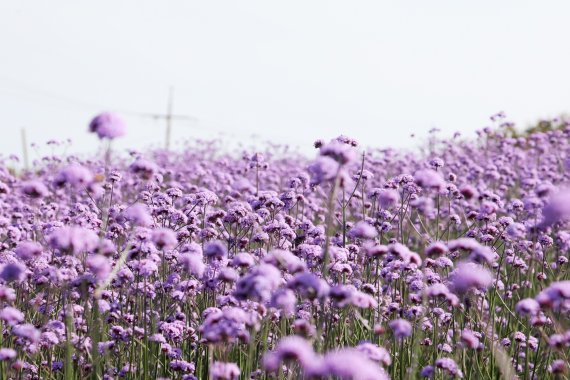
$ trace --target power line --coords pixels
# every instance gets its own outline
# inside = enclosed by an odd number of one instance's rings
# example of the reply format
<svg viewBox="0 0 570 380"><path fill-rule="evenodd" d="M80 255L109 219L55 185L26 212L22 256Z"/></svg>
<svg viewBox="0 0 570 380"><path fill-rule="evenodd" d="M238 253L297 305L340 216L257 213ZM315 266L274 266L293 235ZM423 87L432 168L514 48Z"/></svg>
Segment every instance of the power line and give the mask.
<svg viewBox="0 0 570 380"><path fill-rule="evenodd" d="M160 119L175 120L185 120L194 122L198 121L198 118L188 115L178 115L172 114L171 106L169 105L169 111L165 114L146 112L137 111L129 109L103 106L99 104L84 101L47 91L42 89L32 88L29 86L19 83L16 85L20 88L14 91L27 93L29 94L63 102L76 107L80 107L88 109L110 110L122 114L157 120ZM1 89L11 91L5 88L0 88ZM169 104L172 102L169 98Z"/></svg>

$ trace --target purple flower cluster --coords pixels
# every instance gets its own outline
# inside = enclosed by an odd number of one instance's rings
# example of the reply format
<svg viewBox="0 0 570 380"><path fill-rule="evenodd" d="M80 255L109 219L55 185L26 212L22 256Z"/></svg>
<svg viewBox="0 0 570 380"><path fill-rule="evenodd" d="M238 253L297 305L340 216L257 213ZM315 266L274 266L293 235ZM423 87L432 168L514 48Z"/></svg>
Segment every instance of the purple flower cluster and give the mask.
<svg viewBox="0 0 570 380"><path fill-rule="evenodd" d="M480 141L433 140L429 154L403 153L389 149L361 149L355 140L344 136L314 143L318 150L313 161L277 147L258 152L222 153L210 142L189 145L180 152L156 151L84 159L53 155L36 162L33 171L16 172L0 165L0 370L6 378L38 379L79 378L120 379L294 379L514 378L562 378L567 375L570 343L570 198L570 173L564 159L570 152L570 126L513 138L506 129L484 130ZM124 123L113 114L100 114L88 128L102 139L113 139L125 133Z"/></svg>

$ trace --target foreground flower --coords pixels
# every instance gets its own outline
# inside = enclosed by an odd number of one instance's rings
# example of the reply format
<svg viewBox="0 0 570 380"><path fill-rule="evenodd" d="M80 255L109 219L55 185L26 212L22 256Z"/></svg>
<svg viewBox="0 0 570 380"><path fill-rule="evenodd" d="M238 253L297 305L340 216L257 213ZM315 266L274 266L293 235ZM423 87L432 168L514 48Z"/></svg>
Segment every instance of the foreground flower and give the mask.
<svg viewBox="0 0 570 380"><path fill-rule="evenodd" d="M369 359L366 354L358 350L351 348L346 348L327 353L318 365L312 367L306 372L311 376L330 377L349 380L380 380L389 379L387 373L375 362Z"/></svg>
<svg viewBox="0 0 570 380"><path fill-rule="evenodd" d="M491 273L481 265L469 262L464 262L459 264L455 270L450 275L451 288L458 294L463 294L474 289L485 291L490 285L493 279Z"/></svg>
<svg viewBox="0 0 570 380"><path fill-rule="evenodd" d="M239 379L240 374L240 370L238 366L234 363L214 362L210 368L212 380L235 380Z"/></svg>
<svg viewBox="0 0 570 380"><path fill-rule="evenodd" d="M264 367L268 370L273 372L277 371L282 363L286 363L290 361L298 361L303 368L312 368L318 360L318 358L310 344L305 339L298 336L289 336L281 339L277 345L275 350L266 354L263 359Z"/></svg>
<svg viewBox="0 0 570 380"><path fill-rule="evenodd" d="M566 303L570 302L570 280L565 280L567 281L562 281L553 283L545 289L539 293L536 297L536 301L542 306L540 307L557 309Z"/></svg>
<svg viewBox="0 0 570 380"><path fill-rule="evenodd" d="M402 339L411 336L413 329L411 324L407 320L401 319L397 319L389 322L389 325L393 332L394 336L398 339Z"/></svg>
<svg viewBox="0 0 570 380"><path fill-rule="evenodd" d="M125 135L126 131L126 126L124 122L120 117L115 114L109 112L105 112L100 114L93 118L89 125L89 132L95 133L101 139L114 139L121 136Z"/></svg>

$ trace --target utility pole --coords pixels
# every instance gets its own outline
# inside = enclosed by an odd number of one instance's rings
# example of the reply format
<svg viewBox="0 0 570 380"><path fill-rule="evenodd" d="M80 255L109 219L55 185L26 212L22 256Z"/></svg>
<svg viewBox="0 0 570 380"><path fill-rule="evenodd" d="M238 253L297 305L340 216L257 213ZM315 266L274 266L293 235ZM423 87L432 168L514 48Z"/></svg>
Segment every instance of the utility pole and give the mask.
<svg viewBox="0 0 570 380"><path fill-rule="evenodd" d="M24 165L24 169L27 170L29 169L28 154L27 138L25 128L21 127L21 133L22 149Z"/></svg>
<svg viewBox="0 0 570 380"><path fill-rule="evenodd" d="M197 121L198 119L192 116L186 115L179 115L173 114L174 92L174 88L170 86L166 114L142 114L141 116L151 117L156 120L163 119L166 121L165 148L167 151L170 147L171 134L172 124L174 120L188 120Z"/></svg>
<svg viewBox="0 0 570 380"><path fill-rule="evenodd" d="M172 113L173 105L173 87L170 87L169 91L169 95L167 108L166 119L166 127L165 150L169 150L170 145L171 131Z"/></svg>
<svg viewBox="0 0 570 380"><path fill-rule="evenodd" d="M174 88L170 87L168 94L168 103L166 109L166 113L147 113L139 112L133 113L139 116L149 118L156 120L166 120L166 135L164 141L164 148L168 150L170 147L170 136L172 132L172 123L176 120L181 120L198 121L198 119L193 116L187 115L176 115L171 112L174 107Z"/></svg>

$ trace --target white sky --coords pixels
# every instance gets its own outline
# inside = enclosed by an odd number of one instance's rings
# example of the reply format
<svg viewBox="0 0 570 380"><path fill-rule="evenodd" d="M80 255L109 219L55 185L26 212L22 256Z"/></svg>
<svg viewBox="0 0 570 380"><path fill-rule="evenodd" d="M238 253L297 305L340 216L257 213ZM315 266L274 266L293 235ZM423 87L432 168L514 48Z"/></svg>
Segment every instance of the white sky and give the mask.
<svg viewBox="0 0 570 380"><path fill-rule="evenodd" d="M174 139L215 136L222 132L231 140L249 143L253 134L259 139L296 145L308 153L313 140L347 133L367 145L406 147L414 146L409 133L425 136L430 128L439 127L448 135L458 130L468 135L489 124L488 116L502 109L523 128L540 118L553 117L570 109L570 1L481 0L324 1L108 0L55 0L45 1L1 0L0 7L0 153L21 153L20 128L25 126L30 142L73 138L75 151L89 152L99 147L97 138L85 132L91 116L103 110L165 112L169 85L175 88L175 113L193 115L198 121L174 123ZM121 140L118 146L139 148L164 143L164 123L122 112L129 125L129 135Z"/></svg>

